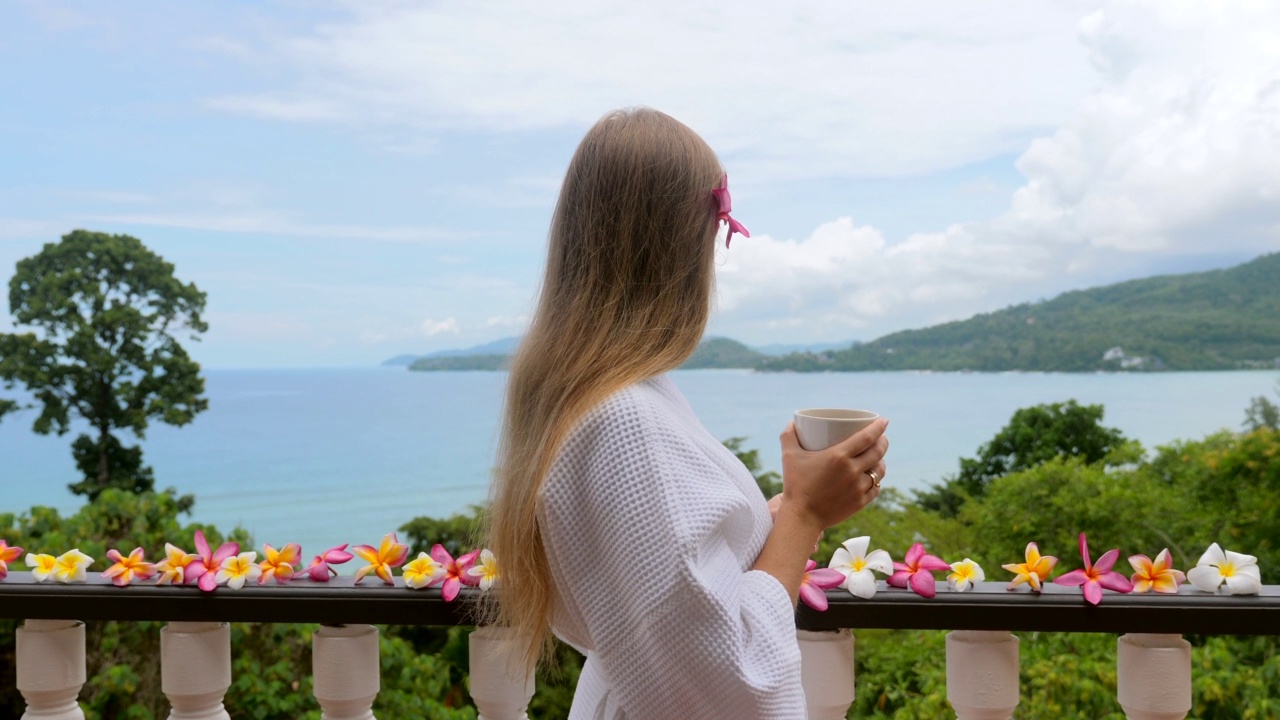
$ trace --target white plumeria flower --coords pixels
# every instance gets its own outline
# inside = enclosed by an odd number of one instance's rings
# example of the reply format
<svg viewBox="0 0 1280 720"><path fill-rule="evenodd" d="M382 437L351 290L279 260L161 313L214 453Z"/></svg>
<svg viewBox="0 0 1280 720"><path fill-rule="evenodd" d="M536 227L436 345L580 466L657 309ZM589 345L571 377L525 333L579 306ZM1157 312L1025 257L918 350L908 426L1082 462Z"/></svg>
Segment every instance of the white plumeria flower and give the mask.
<svg viewBox="0 0 1280 720"><path fill-rule="evenodd" d="M894 570L891 556L884 550L880 549L867 553L870 541L869 536L860 536L846 541L833 554L829 566L846 577L839 587L846 589L853 595L865 599L870 599L876 594L877 586L873 570L889 576Z"/></svg>
<svg viewBox="0 0 1280 720"><path fill-rule="evenodd" d="M1186 573L1187 578L1194 586L1206 592L1215 593L1225 581L1229 594L1238 595L1258 594L1262 586L1260 572L1256 557L1228 551L1223 551L1217 543L1213 543L1200 558L1196 566Z"/></svg>
<svg viewBox="0 0 1280 720"><path fill-rule="evenodd" d="M985 581L985 574L980 565L968 558L950 565L952 572L947 576L948 584L953 591L962 592L969 590L976 584Z"/></svg>
<svg viewBox="0 0 1280 720"><path fill-rule="evenodd" d="M482 591L488 591L494 585L499 575L498 567L493 553L487 549L482 549L477 564L467 570L469 576L480 578L479 586Z"/></svg>
<svg viewBox="0 0 1280 720"><path fill-rule="evenodd" d="M257 580L261 575L262 569L256 562L257 552L245 552L229 557L223 561L215 577L215 584L223 584L232 589L241 589L248 580Z"/></svg>

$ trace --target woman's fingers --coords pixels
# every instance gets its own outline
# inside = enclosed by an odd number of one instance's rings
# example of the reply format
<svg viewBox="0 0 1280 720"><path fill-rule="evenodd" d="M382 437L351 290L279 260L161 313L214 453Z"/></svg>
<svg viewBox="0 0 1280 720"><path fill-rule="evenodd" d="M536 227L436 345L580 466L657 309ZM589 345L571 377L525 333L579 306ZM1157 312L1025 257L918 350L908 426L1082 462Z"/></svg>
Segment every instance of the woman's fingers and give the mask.
<svg viewBox="0 0 1280 720"><path fill-rule="evenodd" d="M855 457L862 454L872 448L883 437L888 424L887 419L879 418L861 430L855 433L845 440L835 446L840 453L848 457Z"/></svg>

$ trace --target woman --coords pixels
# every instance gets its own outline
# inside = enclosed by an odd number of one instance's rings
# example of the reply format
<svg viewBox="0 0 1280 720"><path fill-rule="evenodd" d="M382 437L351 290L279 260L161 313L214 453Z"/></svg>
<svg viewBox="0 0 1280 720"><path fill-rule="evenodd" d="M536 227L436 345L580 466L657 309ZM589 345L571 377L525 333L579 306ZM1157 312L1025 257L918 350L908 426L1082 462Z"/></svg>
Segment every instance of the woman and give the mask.
<svg viewBox="0 0 1280 720"><path fill-rule="evenodd" d="M523 658L531 668L544 655L554 633L587 655L570 718L804 718L793 612L806 560L822 530L849 517L875 498L887 448L883 420L825 452L802 451L790 425L782 432L784 493L768 506L747 470L699 422L665 373L678 367L696 347L708 321L713 291L715 242L721 220L742 231L729 217L724 172L711 148L691 130L663 113L642 109L610 113L587 133L569 165L553 218L545 277L536 314L512 364L492 507L490 546L504 567L495 622L515 628L530 640Z"/></svg>

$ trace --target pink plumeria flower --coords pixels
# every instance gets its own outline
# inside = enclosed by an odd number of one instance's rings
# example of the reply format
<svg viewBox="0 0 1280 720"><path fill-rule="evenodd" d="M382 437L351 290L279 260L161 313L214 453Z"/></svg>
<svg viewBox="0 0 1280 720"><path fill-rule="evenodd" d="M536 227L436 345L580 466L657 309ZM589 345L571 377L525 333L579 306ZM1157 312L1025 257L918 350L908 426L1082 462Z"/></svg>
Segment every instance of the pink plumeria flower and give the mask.
<svg viewBox="0 0 1280 720"><path fill-rule="evenodd" d="M446 574L445 567L425 552L421 552L417 558L404 566L402 574L406 587L413 589L423 589L442 580Z"/></svg>
<svg viewBox="0 0 1280 720"><path fill-rule="evenodd" d="M1224 550L1215 541L1206 551L1199 560L1196 567L1189 570L1187 574L1189 581L1200 590L1216 593L1222 584L1226 584L1229 594L1236 595L1259 594L1262 587L1260 571L1256 557Z"/></svg>
<svg viewBox="0 0 1280 720"><path fill-rule="evenodd" d="M480 551L473 551L460 556L455 560L441 544L435 544L430 551L430 556L445 568L445 575L441 578L443 599L448 602L455 599L463 585L474 586L478 584L479 578L468 574Z"/></svg>
<svg viewBox="0 0 1280 720"><path fill-rule="evenodd" d="M467 571L467 575L478 579L479 588L483 591L489 591L497 581L499 572L495 557L489 549L481 549L477 563Z"/></svg>
<svg viewBox="0 0 1280 720"><path fill-rule="evenodd" d="M129 585L134 579L145 580L153 577L156 573L155 566L151 563L145 562L143 548L137 547L128 556L124 556L116 549L108 550L107 557L115 563L102 573L102 577L111 579L116 586L121 587Z"/></svg>
<svg viewBox="0 0 1280 720"><path fill-rule="evenodd" d="M261 572L258 578L258 584L264 584L274 578L277 583L284 583L293 577L302 557L301 546L297 543L289 543L278 551L269 544L264 544L264 559L259 565Z"/></svg>
<svg viewBox="0 0 1280 720"><path fill-rule="evenodd" d="M8 573L8 563L13 562L20 558L24 552L23 548L15 546L9 546L5 540L0 539L0 580L4 579Z"/></svg>
<svg viewBox="0 0 1280 720"><path fill-rule="evenodd" d="M902 563L894 562L895 571L886 582L891 586L901 588L909 588L918 595L927 598L933 598L936 594L936 582L932 572L951 570L951 566L939 558L926 553L922 543L914 543L908 551Z"/></svg>
<svg viewBox="0 0 1280 720"><path fill-rule="evenodd" d="M345 543L341 545L331 548L320 555L315 556L305 571L312 581L325 582L329 581L330 577L339 574L332 566L346 563L353 559L353 555L345 550L349 546Z"/></svg>
<svg viewBox="0 0 1280 720"><path fill-rule="evenodd" d="M1183 572L1173 569L1170 551L1166 548L1159 553L1154 562L1144 555L1134 555L1127 560L1135 572L1131 578L1134 592L1143 593L1153 590L1159 593L1177 593L1179 585L1187 580Z"/></svg>
<svg viewBox="0 0 1280 720"><path fill-rule="evenodd" d="M839 587L846 579L844 574L837 570L830 568L817 568L815 560L806 560L805 570L799 590L799 598L804 604L817 611L825 611L828 607L828 602L825 590Z"/></svg>
<svg viewBox="0 0 1280 720"><path fill-rule="evenodd" d="M251 551L228 557L221 563L219 569L214 577L215 584L224 584L231 589L237 590L242 588L246 582L260 577L262 571L256 561L257 553Z"/></svg>
<svg viewBox="0 0 1280 720"><path fill-rule="evenodd" d="M155 565L155 569L159 574L156 585L179 584L184 584L186 569L200 558L193 554L166 542L166 558Z"/></svg>
<svg viewBox="0 0 1280 720"><path fill-rule="evenodd" d="M215 552L211 552L210 547L202 531L197 530L194 535L198 558L185 568L185 583L196 582L202 591L211 592L215 590L218 584L217 575L226 559L237 555L240 546L235 542L224 542Z"/></svg>
<svg viewBox="0 0 1280 720"><path fill-rule="evenodd" d="M366 545L362 545L352 548L353 552L369 564L361 568L356 573L355 582L359 583L365 576L371 573L375 574L387 584L394 584L392 569L403 565L408 555L408 545L399 543L395 533L388 533L382 540L378 548Z"/></svg>
<svg viewBox="0 0 1280 720"><path fill-rule="evenodd" d="M1119 549L1109 550L1100 557L1095 565L1091 562L1085 532L1079 535L1079 546L1085 568L1069 572L1055 579L1056 584L1072 587L1083 586L1083 593L1087 602L1097 606L1102 598L1102 587L1120 593L1130 593L1133 589L1132 583L1122 575L1112 569L1119 556Z"/></svg>

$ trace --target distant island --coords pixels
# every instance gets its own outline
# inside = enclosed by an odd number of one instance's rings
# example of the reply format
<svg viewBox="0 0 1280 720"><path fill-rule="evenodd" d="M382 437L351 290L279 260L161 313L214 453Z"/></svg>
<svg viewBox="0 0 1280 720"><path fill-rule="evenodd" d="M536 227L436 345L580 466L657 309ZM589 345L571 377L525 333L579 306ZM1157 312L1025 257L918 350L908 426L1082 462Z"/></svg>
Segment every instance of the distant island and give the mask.
<svg viewBox="0 0 1280 720"><path fill-rule="evenodd" d="M1009 371L1080 372L1113 371L1179 371L1280 368L1280 253L1273 253L1229 269L1142 279L1062 294L1048 301L1023 304L963 320L920 329L897 332L866 343L751 347L727 337L705 338L681 369L738 368L777 372L811 372L897 370L998 372ZM486 345L422 356L397 356L384 365L403 365L414 371L504 370L520 338L506 338ZM803 351L779 354L777 350L798 348Z"/></svg>

